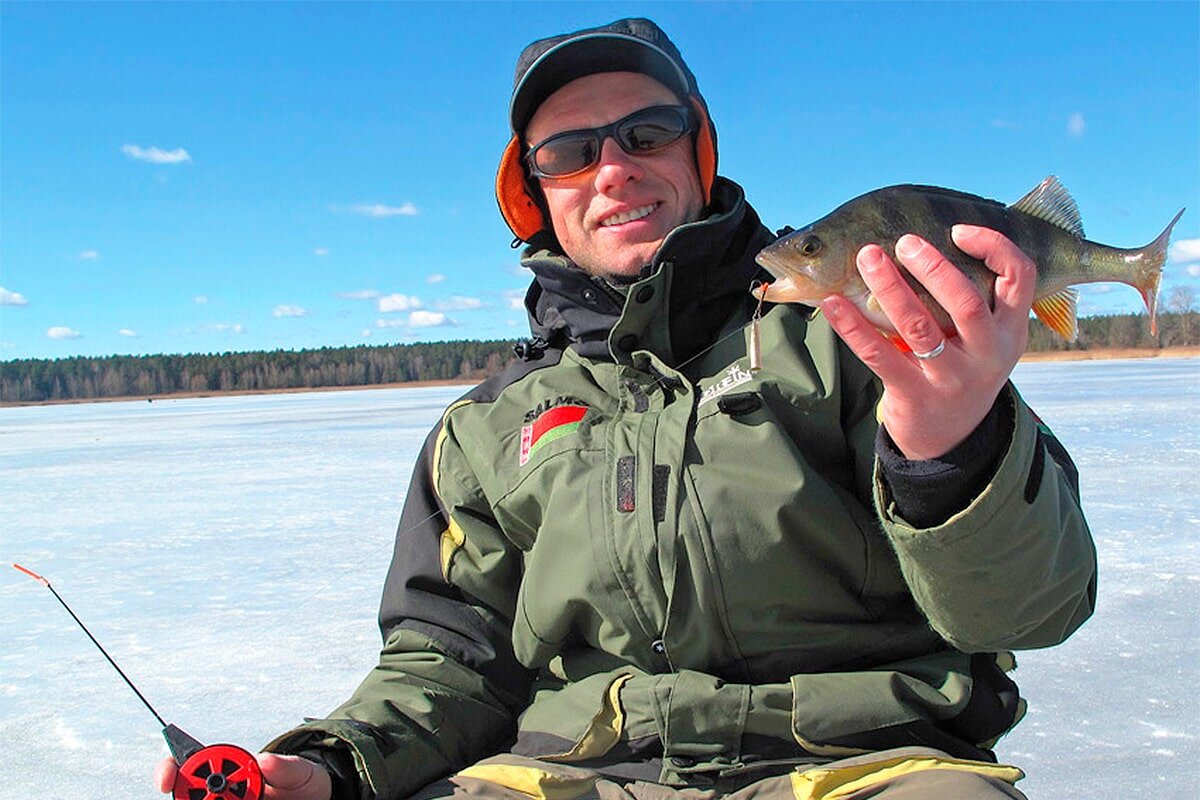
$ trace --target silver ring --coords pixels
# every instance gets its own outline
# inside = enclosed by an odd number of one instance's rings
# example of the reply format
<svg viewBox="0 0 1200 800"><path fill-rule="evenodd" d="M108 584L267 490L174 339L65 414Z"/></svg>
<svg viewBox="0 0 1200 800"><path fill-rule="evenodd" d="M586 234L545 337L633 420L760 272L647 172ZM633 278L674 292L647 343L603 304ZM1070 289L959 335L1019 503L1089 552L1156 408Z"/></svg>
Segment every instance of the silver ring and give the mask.
<svg viewBox="0 0 1200 800"><path fill-rule="evenodd" d="M929 351L924 353L913 351L913 356L921 360L927 360L935 358L943 353L945 349L946 341L944 338L936 347Z"/></svg>

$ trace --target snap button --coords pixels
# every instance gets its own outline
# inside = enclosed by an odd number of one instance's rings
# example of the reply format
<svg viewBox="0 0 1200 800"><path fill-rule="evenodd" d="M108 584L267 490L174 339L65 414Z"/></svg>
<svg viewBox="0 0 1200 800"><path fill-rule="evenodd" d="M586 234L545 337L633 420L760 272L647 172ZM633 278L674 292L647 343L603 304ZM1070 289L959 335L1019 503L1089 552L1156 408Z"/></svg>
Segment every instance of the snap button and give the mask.
<svg viewBox="0 0 1200 800"><path fill-rule="evenodd" d="M687 756L671 756L670 761L672 765L678 768L689 768L695 766L697 762L695 758Z"/></svg>
<svg viewBox="0 0 1200 800"><path fill-rule="evenodd" d="M582 290L582 296L583 300L589 303L595 303L598 298L598 294L596 290L590 287Z"/></svg>
<svg viewBox="0 0 1200 800"><path fill-rule="evenodd" d="M644 304L650 301L654 297L655 291L652 286L644 286L639 289L634 299L639 303Z"/></svg>

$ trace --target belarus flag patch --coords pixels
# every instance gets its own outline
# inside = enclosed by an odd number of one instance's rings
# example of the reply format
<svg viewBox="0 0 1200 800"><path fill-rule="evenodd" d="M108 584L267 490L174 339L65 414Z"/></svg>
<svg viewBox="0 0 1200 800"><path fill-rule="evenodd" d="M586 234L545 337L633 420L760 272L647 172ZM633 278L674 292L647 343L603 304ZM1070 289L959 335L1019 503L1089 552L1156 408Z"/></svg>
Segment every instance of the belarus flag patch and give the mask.
<svg viewBox="0 0 1200 800"><path fill-rule="evenodd" d="M589 408L584 405L562 405L550 409L542 413L531 423L524 426L521 431L520 459L519 464L524 467L538 448L544 444L576 431Z"/></svg>

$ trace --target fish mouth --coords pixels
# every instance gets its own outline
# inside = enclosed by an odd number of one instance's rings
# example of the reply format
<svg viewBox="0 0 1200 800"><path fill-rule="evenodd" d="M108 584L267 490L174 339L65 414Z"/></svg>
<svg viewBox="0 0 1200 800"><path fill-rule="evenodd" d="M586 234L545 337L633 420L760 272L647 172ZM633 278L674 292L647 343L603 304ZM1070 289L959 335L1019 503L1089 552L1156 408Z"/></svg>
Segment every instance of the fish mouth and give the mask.
<svg viewBox="0 0 1200 800"><path fill-rule="evenodd" d="M635 208L614 214L601 220L598 225L602 228L605 228L636 221L645 218L657 210L661 203L656 202L651 204Z"/></svg>

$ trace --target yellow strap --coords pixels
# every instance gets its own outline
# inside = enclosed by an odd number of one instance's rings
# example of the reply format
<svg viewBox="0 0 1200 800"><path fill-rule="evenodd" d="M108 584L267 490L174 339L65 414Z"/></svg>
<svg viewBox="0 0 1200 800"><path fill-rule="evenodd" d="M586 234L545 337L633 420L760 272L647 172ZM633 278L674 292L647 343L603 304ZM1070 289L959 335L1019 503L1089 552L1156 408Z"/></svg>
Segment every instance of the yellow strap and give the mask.
<svg viewBox="0 0 1200 800"><path fill-rule="evenodd" d="M447 528L440 536L440 557L443 577L448 581L450 562L453 555L465 542L465 534L455 520L451 517Z"/></svg>
<svg viewBox="0 0 1200 800"><path fill-rule="evenodd" d="M532 766L493 764L477 764L460 771L456 777L469 777L494 783L538 800L574 800L591 791L597 780L596 774L581 777L557 775L549 771Z"/></svg>
<svg viewBox="0 0 1200 800"><path fill-rule="evenodd" d="M879 785L908 774L934 770L969 772L991 777L1012 784L1024 777L1024 773L1015 767L985 762L928 756L898 757L881 761L839 767L810 769L790 776L795 800L838 800L866 788Z"/></svg>
<svg viewBox="0 0 1200 800"><path fill-rule="evenodd" d="M443 577L448 580L450 561L455 552L465 544L465 535L461 527L450 517L448 527L440 536L440 559ZM447 435L446 423L450 414L459 407L472 403L470 399L460 399L443 412L442 424L435 441L431 467L431 482L435 493L441 503L441 493L439 487L441 454Z"/></svg>

